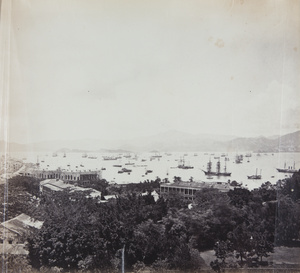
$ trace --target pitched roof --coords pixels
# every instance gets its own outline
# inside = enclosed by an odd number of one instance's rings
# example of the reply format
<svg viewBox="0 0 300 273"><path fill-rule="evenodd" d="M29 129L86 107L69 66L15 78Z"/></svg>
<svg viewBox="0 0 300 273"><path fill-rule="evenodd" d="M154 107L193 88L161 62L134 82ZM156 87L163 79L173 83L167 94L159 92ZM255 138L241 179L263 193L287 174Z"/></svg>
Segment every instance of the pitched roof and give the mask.
<svg viewBox="0 0 300 273"><path fill-rule="evenodd" d="M35 220L29 216L25 214L21 214L16 217L0 224L7 229L11 231L20 235L24 234L25 233L30 230L35 229L39 229L42 227L43 223L43 222Z"/></svg>

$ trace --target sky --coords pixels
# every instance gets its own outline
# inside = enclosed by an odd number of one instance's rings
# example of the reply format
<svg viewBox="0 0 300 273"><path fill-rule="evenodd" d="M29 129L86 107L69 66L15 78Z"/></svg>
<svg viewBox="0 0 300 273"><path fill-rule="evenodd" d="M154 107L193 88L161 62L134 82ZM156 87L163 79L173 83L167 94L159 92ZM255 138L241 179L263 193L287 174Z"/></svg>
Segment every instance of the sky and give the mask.
<svg viewBox="0 0 300 273"><path fill-rule="evenodd" d="M11 2L9 113L8 131L9 141L27 143L50 140L101 139L125 139L153 135L171 130L176 130L192 134L210 134L243 136L247 137L280 135L300 130L300 57L300 0L220 0L216 1L192 0L106 0L19 0Z"/></svg>

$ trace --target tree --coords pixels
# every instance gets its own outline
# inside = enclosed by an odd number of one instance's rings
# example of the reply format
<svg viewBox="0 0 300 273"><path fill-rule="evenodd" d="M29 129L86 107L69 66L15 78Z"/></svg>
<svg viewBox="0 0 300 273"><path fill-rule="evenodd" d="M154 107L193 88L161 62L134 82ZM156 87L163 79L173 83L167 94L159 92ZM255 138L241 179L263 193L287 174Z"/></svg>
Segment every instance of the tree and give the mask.
<svg viewBox="0 0 300 273"><path fill-rule="evenodd" d="M299 239L300 221L300 204L293 201L293 199L288 195L283 195L279 194L278 196L276 222L275 239L276 245L282 245L289 246L293 245L295 241Z"/></svg>
<svg viewBox="0 0 300 273"><path fill-rule="evenodd" d="M284 180L281 187L281 192L283 195L287 195L294 201L300 200L300 172L296 172L298 173L294 173L292 177Z"/></svg>
<svg viewBox="0 0 300 273"><path fill-rule="evenodd" d="M259 233L255 232L252 236L252 246L253 254L257 256L260 260L261 263L263 257L268 257L270 252L271 254L274 250L274 244L268 240L268 236L267 232L263 233Z"/></svg>
<svg viewBox="0 0 300 273"><path fill-rule="evenodd" d="M156 224L151 220L147 220L136 227L134 231L133 237L129 245L128 250L129 255L134 256L130 259L139 261L146 265L150 265L156 261L163 252L164 242L164 235L165 231L164 229L164 225L160 224Z"/></svg>

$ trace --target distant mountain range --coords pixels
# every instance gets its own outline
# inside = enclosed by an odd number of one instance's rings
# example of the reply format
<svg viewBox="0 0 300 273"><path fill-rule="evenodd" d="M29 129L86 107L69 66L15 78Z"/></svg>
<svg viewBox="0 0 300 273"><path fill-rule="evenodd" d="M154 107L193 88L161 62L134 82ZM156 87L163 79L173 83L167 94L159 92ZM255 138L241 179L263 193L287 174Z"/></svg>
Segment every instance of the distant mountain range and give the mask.
<svg viewBox="0 0 300 273"><path fill-rule="evenodd" d="M66 141L51 141L27 144L9 143L7 146L10 152L36 152L45 151L76 152L114 152L123 153L131 151L134 152L146 152L154 150L165 152L207 152L211 151L228 152L250 151L255 152L300 152L300 129L299 131L281 136L261 137L246 138L231 136L207 135L194 135L177 131L171 131L147 137L143 137L127 140L111 140L89 139ZM0 150L4 152L5 142L0 141Z"/></svg>

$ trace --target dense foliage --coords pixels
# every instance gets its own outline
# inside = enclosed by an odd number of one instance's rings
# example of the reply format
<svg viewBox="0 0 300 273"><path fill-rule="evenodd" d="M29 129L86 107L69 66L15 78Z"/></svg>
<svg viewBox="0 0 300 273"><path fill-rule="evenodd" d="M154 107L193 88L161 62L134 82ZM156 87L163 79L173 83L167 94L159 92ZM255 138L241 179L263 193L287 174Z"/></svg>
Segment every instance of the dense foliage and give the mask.
<svg viewBox="0 0 300 273"><path fill-rule="evenodd" d="M3 210L0 211L0 215L1 219L6 220L13 218L22 213L25 213L31 216L34 215L38 203L39 191L39 180L34 178L28 177L15 176L8 181L8 183L0 185L0 194L1 192L0 201L3 206Z"/></svg>
<svg viewBox="0 0 300 273"><path fill-rule="evenodd" d="M204 189L198 192L192 205L176 193L160 197L156 203L150 193L156 188L158 192L159 180L121 187L109 187L103 184L108 193L118 193L117 198L105 203L99 199L88 198L80 193L61 192L51 198L42 198L35 214L44 220L43 228L28 239L29 261L34 269L56 267L65 270L88 270L117 271L121 269L122 252L124 248L126 270L136 271L142 269L163 269L196 270L204 266L204 262L200 255L202 251L215 249L216 260L210 265L216 272L228 267L250 266L266 264L264 260L273 250L274 244L290 246L299 243L300 217L299 192L299 174L295 174L292 178L281 181L275 186L267 182L257 189L250 191L246 189L236 188L226 193L213 189ZM34 191L20 182L18 187L22 187L25 192ZM146 190L150 194L142 195Z"/></svg>

